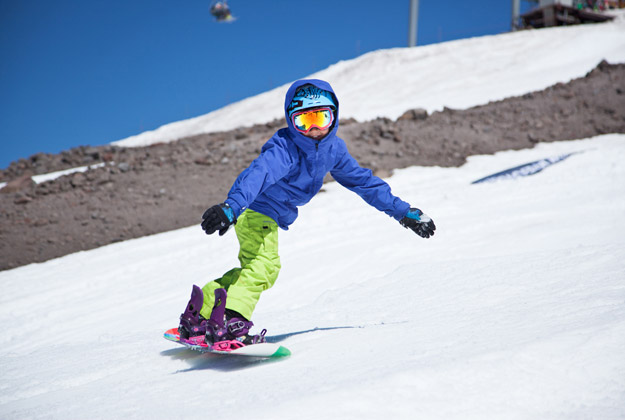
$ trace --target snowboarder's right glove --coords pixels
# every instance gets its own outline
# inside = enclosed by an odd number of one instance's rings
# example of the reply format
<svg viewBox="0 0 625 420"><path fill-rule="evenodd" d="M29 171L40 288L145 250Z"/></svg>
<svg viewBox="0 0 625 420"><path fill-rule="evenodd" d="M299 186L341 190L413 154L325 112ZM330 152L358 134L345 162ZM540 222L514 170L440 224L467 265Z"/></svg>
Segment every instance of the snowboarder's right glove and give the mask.
<svg viewBox="0 0 625 420"><path fill-rule="evenodd" d="M236 218L232 209L227 203L220 203L222 204L214 205L205 211L202 217L203 220L201 225L206 234L213 234L215 231L219 231L219 235L222 236L226 233L230 226L236 223Z"/></svg>
<svg viewBox="0 0 625 420"><path fill-rule="evenodd" d="M412 230L420 236L424 238L428 238L434 234L436 227L432 219L420 210L416 208L410 208L407 214L400 221L401 225Z"/></svg>

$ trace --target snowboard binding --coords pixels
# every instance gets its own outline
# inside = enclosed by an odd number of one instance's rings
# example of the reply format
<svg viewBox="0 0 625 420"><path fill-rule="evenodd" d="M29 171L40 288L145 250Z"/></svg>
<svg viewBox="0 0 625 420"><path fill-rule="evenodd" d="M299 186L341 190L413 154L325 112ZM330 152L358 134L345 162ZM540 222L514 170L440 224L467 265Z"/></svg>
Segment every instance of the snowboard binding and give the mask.
<svg viewBox="0 0 625 420"><path fill-rule="evenodd" d="M199 287L194 285L192 291L191 297L184 312L180 317L180 323L178 329L181 341L190 344L198 345L204 342L207 329L207 320L202 317L199 313L202 307L203 301L203 292Z"/></svg>
<svg viewBox="0 0 625 420"><path fill-rule="evenodd" d="M231 351L249 345L266 342L265 337L266 331L264 328L259 335L249 335L250 330L254 324L243 317L234 311L226 309L227 294L225 289L222 288L215 290L215 301L210 319L206 323L205 341L212 349L222 351Z"/></svg>

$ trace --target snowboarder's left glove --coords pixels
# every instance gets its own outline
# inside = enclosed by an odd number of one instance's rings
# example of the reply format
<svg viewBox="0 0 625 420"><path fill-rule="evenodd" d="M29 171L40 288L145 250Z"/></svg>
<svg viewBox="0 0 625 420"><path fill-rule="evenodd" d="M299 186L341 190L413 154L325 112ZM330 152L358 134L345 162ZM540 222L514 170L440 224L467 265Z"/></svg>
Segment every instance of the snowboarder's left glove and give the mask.
<svg viewBox="0 0 625 420"><path fill-rule="evenodd" d="M221 237L226 233L230 226L236 223L236 218L232 209L227 203L220 203L222 204L214 205L205 211L202 217L203 220L201 224L203 230L208 234L212 234L218 230Z"/></svg>
<svg viewBox="0 0 625 420"><path fill-rule="evenodd" d="M412 230L420 236L424 238L428 238L434 234L436 227L432 219L420 210L416 208L410 208L407 214L400 221L401 225Z"/></svg>

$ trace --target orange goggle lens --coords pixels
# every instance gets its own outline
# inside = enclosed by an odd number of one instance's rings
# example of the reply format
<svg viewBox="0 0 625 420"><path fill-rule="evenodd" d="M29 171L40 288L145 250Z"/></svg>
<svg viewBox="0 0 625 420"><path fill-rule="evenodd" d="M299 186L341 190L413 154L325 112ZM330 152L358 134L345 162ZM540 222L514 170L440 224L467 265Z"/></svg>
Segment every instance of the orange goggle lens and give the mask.
<svg viewBox="0 0 625 420"><path fill-rule="evenodd" d="M322 130L330 127L334 120L334 116L331 108L326 107L324 108L319 108L312 110L306 110L293 114L291 118L294 126L297 130L303 133L308 133L313 128L318 128Z"/></svg>

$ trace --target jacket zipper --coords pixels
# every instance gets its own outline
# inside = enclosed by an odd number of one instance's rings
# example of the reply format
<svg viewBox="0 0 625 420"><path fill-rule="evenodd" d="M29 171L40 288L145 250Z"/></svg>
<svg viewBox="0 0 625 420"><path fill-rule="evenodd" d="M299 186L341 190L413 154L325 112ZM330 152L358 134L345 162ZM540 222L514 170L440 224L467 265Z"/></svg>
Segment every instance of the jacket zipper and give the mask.
<svg viewBox="0 0 625 420"><path fill-rule="evenodd" d="M313 188L316 189L316 186L319 169L318 154L319 145L320 141L315 141L315 172L313 180Z"/></svg>

